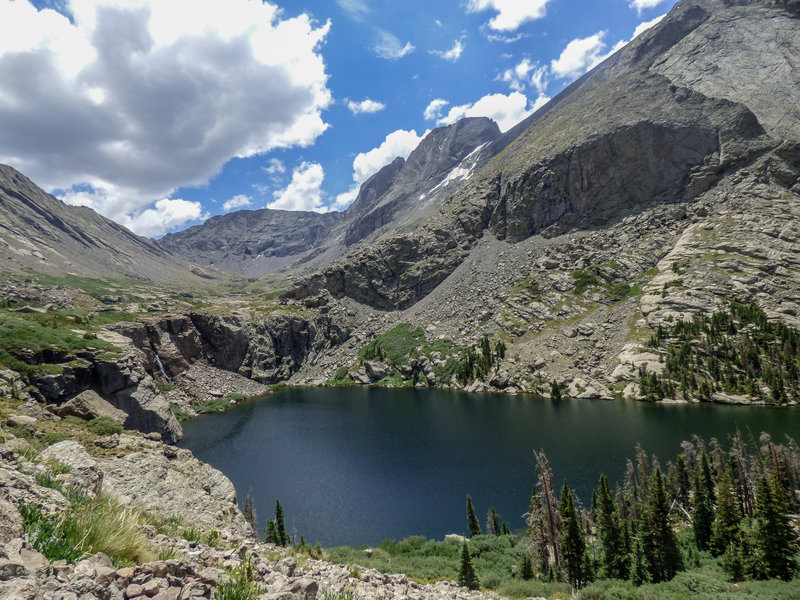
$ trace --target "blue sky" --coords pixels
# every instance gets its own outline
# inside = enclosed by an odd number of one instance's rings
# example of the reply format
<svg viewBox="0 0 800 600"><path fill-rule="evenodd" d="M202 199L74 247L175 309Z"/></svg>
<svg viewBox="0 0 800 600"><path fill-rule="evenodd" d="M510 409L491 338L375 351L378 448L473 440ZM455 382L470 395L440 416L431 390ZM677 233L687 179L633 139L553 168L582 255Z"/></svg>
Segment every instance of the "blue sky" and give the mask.
<svg viewBox="0 0 800 600"><path fill-rule="evenodd" d="M143 235L158 236L238 208L280 208L324 211L344 208L354 197L361 182L397 155L407 155L428 130L466 116L489 116L508 129L634 35L635 31L669 11L676 0L281 0L267 4L256 0L36 0L0 0L0 161L12 165L67 202L89 206Z"/></svg>

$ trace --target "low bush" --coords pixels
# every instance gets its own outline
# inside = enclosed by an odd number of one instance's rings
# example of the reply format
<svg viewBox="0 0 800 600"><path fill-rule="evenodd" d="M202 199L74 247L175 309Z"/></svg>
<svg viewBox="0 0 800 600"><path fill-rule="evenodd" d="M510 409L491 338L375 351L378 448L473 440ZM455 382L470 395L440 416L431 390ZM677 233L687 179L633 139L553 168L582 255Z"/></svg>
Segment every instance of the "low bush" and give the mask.
<svg viewBox="0 0 800 600"><path fill-rule="evenodd" d="M89 421L88 425L90 430L94 433L100 436L106 436L123 432L123 426L110 417L96 417Z"/></svg>

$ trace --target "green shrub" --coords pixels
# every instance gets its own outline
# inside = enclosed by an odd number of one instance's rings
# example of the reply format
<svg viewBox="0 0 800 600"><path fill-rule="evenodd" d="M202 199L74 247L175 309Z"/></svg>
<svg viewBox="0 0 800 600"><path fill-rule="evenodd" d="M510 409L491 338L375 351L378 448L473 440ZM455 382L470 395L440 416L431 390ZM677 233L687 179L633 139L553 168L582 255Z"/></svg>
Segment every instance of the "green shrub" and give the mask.
<svg viewBox="0 0 800 600"><path fill-rule="evenodd" d="M170 408L172 412L175 417L179 422L183 422L191 418L190 414L182 409L177 403L170 403Z"/></svg>
<svg viewBox="0 0 800 600"><path fill-rule="evenodd" d="M123 432L123 426L110 417L97 417L90 420L88 424L90 430L96 434L102 436L106 436Z"/></svg>
<svg viewBox="0 0 800 600"><path fill-rule="evenodd" d="M23 518L23 527L28 545L45 556L49 561L64 560L72 564L85 556L84 550L75 546L72 540L76 538L75 523L63 513L49 515L34 504L26 504L19 505L19 511Z"/></svg>
<svg viewBox="0 0 800 600"><path fill-rule="evenodd" d="M221 412L227 409L231 406L231 401L227 398L214 398L210 399L205 402L200 402L196 401L192 403L192 407L196 412L204 414L207 413L214 413Z"/></svg>
<svg viewBox="0 0 800 600"><path fill-rule="evenodd" d="M69 435L64 432L48 432L42 435L41 441L44 446L50 446L54 444L64 440L69 439Z"/></svg>
<svg viewBox="0 0 800 600"><path fill-rule="evenodd" d="M41 486L62 491L63 489L61 482L55 479L52 473L48 472L35 473L34 478L37 484Z"/></svg>
<svg viewBox="0 0 800 600"><path fill-rule="evenodd" d="M230 573L231 577L229 582L219 585L214 592L214 596L215 600L252 600L267 591L255 582L255 568L250 560L243 562L240 568Z"/></svg>

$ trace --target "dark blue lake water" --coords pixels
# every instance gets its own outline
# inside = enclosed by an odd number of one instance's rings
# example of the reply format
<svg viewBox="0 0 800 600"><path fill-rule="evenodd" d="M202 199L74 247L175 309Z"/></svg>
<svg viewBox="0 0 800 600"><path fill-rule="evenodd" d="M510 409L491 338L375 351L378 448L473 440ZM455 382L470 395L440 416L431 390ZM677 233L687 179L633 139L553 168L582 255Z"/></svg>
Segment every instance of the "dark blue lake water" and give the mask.
<svg viewBox="0 0 800 600"><path fill-rule="evenodd" d="M513 397L430 390L390 390L374 388L295 388L239 406L223 414L203 416L185 424L181 446L192 450L196 456L224 472L235 485L241 501L252 488L261 525L272 514L276 497L285 508L287 528L311 543L319 541L325 546L375 544L388 537L397 539L417 534L440 539L447 533L466 533L465 496L470 493L481 521L493 505L514 530L524 527L523 518L536 477L532 449L545 449L559 487L565 476L585 505L602 472L613 481L622 479L626 458L632 458L636 442L665 462L678 454L680 442L695 433L705 438L716 437L727 447L727 436L737 430L769 433L777 440L788 434L800 438L800 409L709 405L657 405L620 401L565 400L557 402L533 397Z"/></svg>

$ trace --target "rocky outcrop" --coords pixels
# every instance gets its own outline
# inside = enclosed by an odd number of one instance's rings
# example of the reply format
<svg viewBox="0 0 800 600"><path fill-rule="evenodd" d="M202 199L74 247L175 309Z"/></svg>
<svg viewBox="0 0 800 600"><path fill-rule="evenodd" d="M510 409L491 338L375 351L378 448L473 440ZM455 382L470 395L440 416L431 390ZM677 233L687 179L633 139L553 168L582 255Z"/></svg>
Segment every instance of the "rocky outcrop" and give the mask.
<svg viewBox="0 0 800 600"><path fill-rule="evenodd" d="M191 313L190 318L203 339L205 352L212 364L220 368L236 372L261 383L274 383L288 379L306 363L313 363L318 356L345 341L349 336L349 330L325 315L308 317L290 314L273 314L257 320L245 315L218 316L205 313Z"/></svg>
<svg viewBox="0 0 800 600"><path fill-rule="evenodd" d="M95 418L104 417L109 418L121 424L125 422L128 415L124 412L116 408L92 390L86 390L77 395L62 405L58 407L58 415L62 417L69 416L74 416L88 421Z"/></svg>

